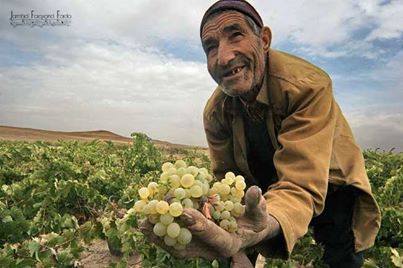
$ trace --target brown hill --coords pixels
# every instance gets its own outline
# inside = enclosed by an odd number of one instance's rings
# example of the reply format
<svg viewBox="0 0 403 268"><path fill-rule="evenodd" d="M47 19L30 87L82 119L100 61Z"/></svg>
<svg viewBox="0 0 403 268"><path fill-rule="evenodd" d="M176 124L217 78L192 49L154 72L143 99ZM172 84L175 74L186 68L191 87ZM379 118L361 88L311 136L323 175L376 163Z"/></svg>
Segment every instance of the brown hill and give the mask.
<svg viewBox="0 0 403 268"><path fill-rule="evenodd" d="M37 140L53 142L59 140L77 140L88 141L96 139L103 140L109 140L115 142L119 142L128 143L132 140L130 138L124 137L111 132L102 130L98 131L73 132L53 131L37 129L5 126L0 126L0 139L7 140L37 141Z"/></svg>
<svg viewBox="0 0 403 268"><path fill-rule="evenodd" d="M107 140L118 143L124 143L128 144L131 142L131 138L122 136L112 132L104 130L73 132L54 131L37 129L16 127L6 126L0 126L0 140L9 140L13 141L17 140L22 141L27 141L31 142L39 140L43 141L54 142L60 140L78 140L82 141L101 140ZM157 146L165 148L191 148L206 149L204 148L191 146L178 144L174 144L169 142L157 140L152 140Z"/></svg>

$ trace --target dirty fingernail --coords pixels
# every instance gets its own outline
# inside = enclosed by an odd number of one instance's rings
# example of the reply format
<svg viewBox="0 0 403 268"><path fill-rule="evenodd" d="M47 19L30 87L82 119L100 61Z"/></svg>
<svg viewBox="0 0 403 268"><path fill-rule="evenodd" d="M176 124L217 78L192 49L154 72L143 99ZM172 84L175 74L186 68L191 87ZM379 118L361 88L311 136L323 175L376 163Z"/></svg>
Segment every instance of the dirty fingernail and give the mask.
<svg viewBox="0 0 403 268"><path fill-rule="evenodd" d="M191 217L188 213L184 212L181 216L182 221L186 224L188 225L192 225L195 224L195 221L192 216Z"/></svg>

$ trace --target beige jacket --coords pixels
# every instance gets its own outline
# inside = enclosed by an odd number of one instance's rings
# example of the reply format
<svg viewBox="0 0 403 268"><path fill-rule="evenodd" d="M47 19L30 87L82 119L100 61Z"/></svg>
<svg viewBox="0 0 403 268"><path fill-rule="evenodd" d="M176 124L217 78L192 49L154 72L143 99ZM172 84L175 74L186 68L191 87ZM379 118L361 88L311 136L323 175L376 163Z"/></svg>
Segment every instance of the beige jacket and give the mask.
<svg viewBox="0 0 403 268"><path fill-rule="evenodd" d="M363 155L355 140L348 124L333 96L331 79L323 70L297 57L279 51L271 50L268 53L269 66L263 86L257 97L257 101L267 105L267 122L268 133L275 148L274 163L279 181L268 188L264 189L268 212L277 219L281 226L284 237L283 242L283 252L290 254L297 240L306 233L312 217L319 215L323 210L329 182L338 185L351 185L361 190L354 209L353 224L356 251L361 251L372 246L380 226L380 212L372 193L365 169ZM204 126L208 143L213 172L217 178L223 178L225 172L230 171L244 175L249 185L255 184L247 164L246 143L242 117L240 113L239 99L228 96L218 87L209 99L204 110ZM271 250L282 246L278 244L265 246Z"/></svg>

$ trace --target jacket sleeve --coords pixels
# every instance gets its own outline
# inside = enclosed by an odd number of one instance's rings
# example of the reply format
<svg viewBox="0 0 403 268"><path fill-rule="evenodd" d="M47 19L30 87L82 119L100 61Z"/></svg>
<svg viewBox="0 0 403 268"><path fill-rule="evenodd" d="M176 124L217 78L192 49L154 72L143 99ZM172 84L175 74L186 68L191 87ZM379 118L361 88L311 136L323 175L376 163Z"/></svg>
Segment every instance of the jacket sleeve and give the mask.
<svg viewBox="0 0 403 268"><path fill-rule="evenodd" d="M272 256L272 249L282 250L283 254L276 253L275 255L288 256L291 252L298 238L302 237L307 231L311 219L322 212L327 191L329 170L335 125L335 103L333 98L330 78L322 75L318 77L306 77L300 84L287 91L288 105L288 116L282 121L278 136L279 147L274 156L274 164L278 175L279 181L269 187L265 195L268 213L277 219L282 229L283 239L275 239L271 241L265 241L259 247L262 254Z"/></svg>
<svg viewBox="0 0 403 268"><path fill-rule="evenodd" d="M211 168L213 173L217 179L222 179L227 171L232 171L236 173L239 173L238 169L233 156L233 137L231 129L229 129L229 126L225 127L225 123L219 120L219 115L217 110L212 112L207 112L205 108L203 115L203 120L204 128L209 149L209 153L211 162Z"/></svg>

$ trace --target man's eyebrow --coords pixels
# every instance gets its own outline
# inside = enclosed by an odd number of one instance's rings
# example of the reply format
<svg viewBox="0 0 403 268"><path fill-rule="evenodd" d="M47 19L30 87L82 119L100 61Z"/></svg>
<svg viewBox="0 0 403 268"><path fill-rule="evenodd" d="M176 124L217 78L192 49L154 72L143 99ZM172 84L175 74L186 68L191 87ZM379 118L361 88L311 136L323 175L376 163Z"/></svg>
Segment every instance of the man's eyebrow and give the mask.
<svg viewBox="0 0 403 268"><path fill-rule="evenodd" d="M216 40L216 39L212 37L207 37L207 38L202 40L202 44L203 46L207 46L217 41Z"/></svg>
<svg viewBox="0 0 403 268"><path fill-rule="evenodd" d="M237 23L224 27L223 32L225 33L229 33L235 31L239 31L244 32L244 31L240 24Z"/></svg>

